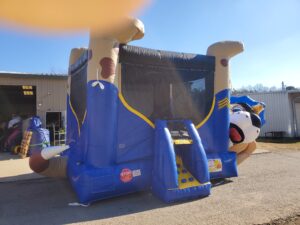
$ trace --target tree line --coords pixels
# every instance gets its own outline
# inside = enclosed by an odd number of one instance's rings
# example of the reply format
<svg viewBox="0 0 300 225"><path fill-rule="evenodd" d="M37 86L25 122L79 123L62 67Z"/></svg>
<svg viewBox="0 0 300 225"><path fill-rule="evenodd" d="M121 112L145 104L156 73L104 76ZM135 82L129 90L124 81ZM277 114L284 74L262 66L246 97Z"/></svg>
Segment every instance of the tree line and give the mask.
<svg viewBox="0 0 300 225"><path fill-rule="evenodd" d="M282 87L278 87L274 86L270 87L264 86L265 85L259 83L259 84L244 86L243 86L240 88L234 89L236 88L232 88L232 93L254 93L271 92L287 91L294 90L299 90L300 92L300 88L297 88L293 86L285 86L283 83Z"/></svg>

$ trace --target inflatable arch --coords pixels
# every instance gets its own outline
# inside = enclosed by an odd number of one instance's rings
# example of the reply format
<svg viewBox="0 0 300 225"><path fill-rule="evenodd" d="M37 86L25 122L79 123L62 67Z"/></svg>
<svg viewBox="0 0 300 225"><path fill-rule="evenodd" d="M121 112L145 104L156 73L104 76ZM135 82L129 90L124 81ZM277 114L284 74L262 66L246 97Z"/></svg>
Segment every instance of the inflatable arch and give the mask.
<svg viewBox="0 0 300 225"><path fill-rule="evenodd" d="M243 51L243 45L239 42L229 41L215 43L208 48L206 55L189 54L149 49L127 45L128 42L142 38L144 34L144 27L141 21L133 19L129 25L121 31L113 33L104 37L91 33L89 48L72 49L70 57L68 86L67 129L69 146L67 171L69 179L78 196L80 202L86 204L97 200L148 189L152 189L153 193L165 202L171 202L202 197L210 195L211 179L232 177L237 176L236 154L229 151L229 107L230 103L229 84L229 59Z"/></svg>

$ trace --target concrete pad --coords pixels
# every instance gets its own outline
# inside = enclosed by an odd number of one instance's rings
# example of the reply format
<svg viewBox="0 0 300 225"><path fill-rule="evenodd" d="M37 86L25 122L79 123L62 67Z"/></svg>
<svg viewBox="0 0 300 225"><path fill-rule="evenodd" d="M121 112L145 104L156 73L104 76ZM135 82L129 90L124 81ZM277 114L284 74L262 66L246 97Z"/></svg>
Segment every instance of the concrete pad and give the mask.
<svg viewBox="0 0 300 225"><path fill-rule="evenodd" d="M24 180L36 179L43 178L43 176L41 176L35 173L33 173L29 166L29 158L27 158L21 159L20 157L16 155L12 155L8 153L0 153L0 183L6 182L10 182Z"/></svg>

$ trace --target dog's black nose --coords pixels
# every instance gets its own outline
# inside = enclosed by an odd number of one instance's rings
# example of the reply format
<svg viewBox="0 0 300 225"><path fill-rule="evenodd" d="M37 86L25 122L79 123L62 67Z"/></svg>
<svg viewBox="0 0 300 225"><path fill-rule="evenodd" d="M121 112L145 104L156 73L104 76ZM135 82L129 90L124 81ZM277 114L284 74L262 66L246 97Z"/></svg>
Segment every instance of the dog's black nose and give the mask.
<svg viewBox="0 0 300 225"><path fill-rule="evenodd" d="M259 116L257 114L251 113L251 119L253 126L260 128L261 128L261 120Z"/></svg>

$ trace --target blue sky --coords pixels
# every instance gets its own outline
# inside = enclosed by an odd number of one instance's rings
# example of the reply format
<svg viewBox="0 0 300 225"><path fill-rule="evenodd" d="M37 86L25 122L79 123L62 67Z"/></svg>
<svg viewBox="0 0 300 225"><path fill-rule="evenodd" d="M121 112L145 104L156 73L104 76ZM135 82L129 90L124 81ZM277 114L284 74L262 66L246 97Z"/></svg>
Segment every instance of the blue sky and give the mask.
<svg viewBox="0 0 300 225"><path fill-rule="evenodd" d="M280 86L282 81L287 85L300 86L300 0L206 0L191 0L185 1L163 0L153 0L148 7L137 14L140 19L145 23L146 36L141 40L133 42L132 44L144 47L183 52L205 54L208 46L216 41L231 40L243 41L245 47L245 51L231 60L231 67L232 83L234 88L260 83L266 86ZM10 71L44 73L66 73L68 64L68 57L72 47L88 46L88 33L45 35L34 33L30 33L23 30L13 30L5 24L0 22L0 71Z"/></svg>

